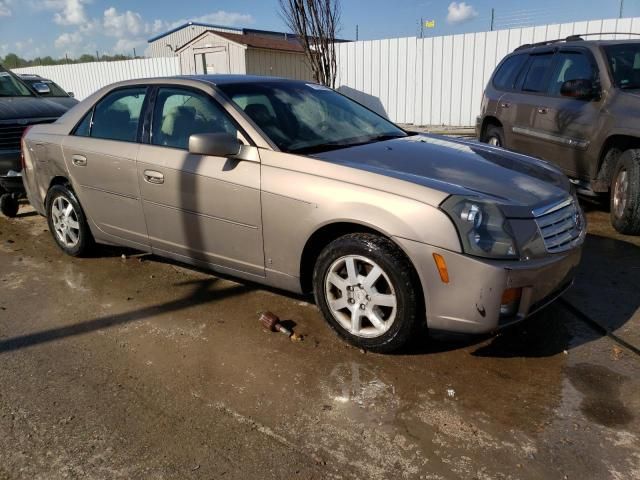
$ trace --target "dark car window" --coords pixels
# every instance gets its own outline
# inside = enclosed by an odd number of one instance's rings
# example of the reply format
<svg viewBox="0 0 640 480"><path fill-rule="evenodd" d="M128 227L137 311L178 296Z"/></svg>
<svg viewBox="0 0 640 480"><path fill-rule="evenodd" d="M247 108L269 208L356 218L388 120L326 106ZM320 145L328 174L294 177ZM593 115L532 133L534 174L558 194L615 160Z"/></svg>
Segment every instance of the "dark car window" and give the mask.
<svg viewBox="0 0 640 480"><path fill-rule="evenodd" d="M40 93L39 95L43 96L52 97L69 97L68 93L66 92L59 86L54 82L50 80L42 79L22 79L26 83L35 91L34 84L39 84L39 83L47 85L51 91L48 93Z"/></svg>
<svg viewBox="0 0 640 480"><path fill-rule="evenodd" d="M625 89L640 89L640 43L627 43L623 44L606 46L605 50L614 83L617 87Z"/></svg>
<svg viewBox="0 0 640 480"><path fill-rule="evenodd" d="M132 142L136 141L140 116L146 93L146 88L142 87L117 90L109 94L96 105L91 130L91 137L97 138Z"/></svg>
<svg viewBox="0 0 640 480"><path fill-rule="evenodd" d="M187 149L190 135L200 133L228 133L235 136L238 132L236 126L221 106L208 95L190 90L177 88L160 88L155 103L151 135L151 144L183 149Z"/></svg>
<svg viewBox="0 0 640 480"><path fill-rule="evenodd" d="M517 76L527 58L527 55L516 55L506 59L497 71L492 82L496 88L503 90L513 90Z"/></svg>
<svg viewBox="0 0 640 480"><path fill-rule="evenodd" d="M74 133L72 134L76 136L89 137L91 132L91 121L93 113L93 109L91 109L84 117L81 121L76 127Z"/></svg>
<svg viewBox="0 0 640 480"><path fill-rule="evenodd" d="M549 69L551 65L553 57L552 52L547 54L537 55L532 55L529 65L522 87L522 90L526 92L545 92Z"/></svg>
<svg viewBox="0 0 640 480"><path fill-rule="evenodd" d="M589 58L585 53L577 52L561 52L556 54L555 67L551 77L549 88L549 93L553 95L559 95L563 83L570 80L587 79L594 81L596 76L595 70Z"/></svg>
<svg viewBox="0 0 640 480"><path fill-rule="evenodd" d="M10 73L0 67L0 97L32 96L33 96L28 87Z"/></svg>

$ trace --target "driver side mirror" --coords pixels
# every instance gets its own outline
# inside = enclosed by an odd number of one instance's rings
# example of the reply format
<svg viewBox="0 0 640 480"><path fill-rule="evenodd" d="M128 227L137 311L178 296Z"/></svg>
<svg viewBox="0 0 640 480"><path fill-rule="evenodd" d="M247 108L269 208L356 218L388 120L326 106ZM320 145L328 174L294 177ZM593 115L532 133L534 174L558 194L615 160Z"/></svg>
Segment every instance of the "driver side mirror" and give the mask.
<svg viewBox="0 0 640 480"><path fill-rule="evenodd" d="M69 97L74 98L75 98L75 96L74 92L67 92Z"/></svg>
<svg viewBox="0 0 640 480"><path fill-rule="evenodd" d="M49 94L51 91L49 86L45 83L34 83L33 86L34 90L39 94Z"/></svg>
<svg viewBox="0 0 640 480"><path fill-rule="evenodd" d="M201 155L223 157L235 156L239 153L242 145L236 136L226 133L202 133L198 134L194 134L189 137L189 153L197 155Z"/></svg>
<svg viewBox="0 0 640 480"><path fill-rule="evenodd" d="M566 81L561 85L560 94L565 97L575 98L581 100L592 100L598 96L597 90L593 82L589 79L575 79Z"/></svg>

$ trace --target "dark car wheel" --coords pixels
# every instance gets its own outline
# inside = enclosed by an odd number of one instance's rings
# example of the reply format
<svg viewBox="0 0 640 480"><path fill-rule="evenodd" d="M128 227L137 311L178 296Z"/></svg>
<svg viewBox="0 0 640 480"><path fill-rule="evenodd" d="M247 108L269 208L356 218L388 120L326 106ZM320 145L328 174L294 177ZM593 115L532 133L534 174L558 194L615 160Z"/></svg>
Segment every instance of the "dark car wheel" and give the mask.
<svg viewBox="0 0 640 480"><path fill-rule="evenodd" d="M18 212L19 208L19 204L17 199L13 195L5 193L5 194L0 195L0 212L7 217L12 218L16 216Z"/></svg>
<svg viewBox="0 0 640 480"><path fill-rule="evenodd" d="M317 304L328 322L338 334L357 347L378 352L391 352L403 346L413 335L424 318L417 275L405 255L389 239L372 234L356 233L343 236L330 243L321 253L316 263L313 276L314 291Z"/></svg>
<svg viewBox="0 0 640 480"><path fill-rule="evenodd" d="M72 256L81 256L87 253L91 246L93 246L93 239L83 211L74 193L70 188L60 185L55 185L49 191L47 198L47 216L49 228L58 246L66 253Z"/></svg>
<svg viewBox="0 0 640 480"><path fill-rule="evenodd" d="M611 220L612 224L617 231L623 234L632 235L640 235L640 149L632 149L624 152L620 157L612 178L611 190L610 209Z"/></svg>
<svg viewBox="0 0 640 480"><path fill-rule="evenodd" d="M484 137L483 142L493 146L500 147L504 147L504 132L502 127L495 125L489 125L486 129Z"/></svg>

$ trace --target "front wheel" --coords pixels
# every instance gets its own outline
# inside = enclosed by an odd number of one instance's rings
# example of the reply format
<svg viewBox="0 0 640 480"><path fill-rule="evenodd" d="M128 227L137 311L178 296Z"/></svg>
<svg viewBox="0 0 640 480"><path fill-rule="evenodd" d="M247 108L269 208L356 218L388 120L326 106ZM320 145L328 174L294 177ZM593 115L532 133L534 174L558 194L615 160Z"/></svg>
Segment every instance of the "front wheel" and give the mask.
<svg viewBox="0 0 640 480"><path fill-rule="evenodd" d="M19 203L17 199L13 195L8 193L0 194L0 212L4 215L9 218L13 218L17 215L19 208Z"/></svg>
<svg viewBox="0 0 640 480"><path fill-rule="evenodd" d="M93 244L93 239L83 211L73 191L65 186L61 185L54 185L50 190L47 197L47 218L50 231L59 247L66 253L72 256L81 256L87 253L87 252Z"/></svg>
<svg viewBox="0 0 640 480"><path fill-rule="evenodd" d="M356 233L342 236L326 246L316 262L313 279L316 302L331 327L351 344L364 349L384 353L396 350L404 345L416 332L422 315L420 292L417 275L409 261L393 242L383 237L371 234Z"/></svg>
<svg viewBox="0 0 640 480"><path fill-rule="evenodd" d="M632 149L624 152L619 159L612 178L610 207L611 223L618 232L629 235L640 235L640 149Z"/></svg>

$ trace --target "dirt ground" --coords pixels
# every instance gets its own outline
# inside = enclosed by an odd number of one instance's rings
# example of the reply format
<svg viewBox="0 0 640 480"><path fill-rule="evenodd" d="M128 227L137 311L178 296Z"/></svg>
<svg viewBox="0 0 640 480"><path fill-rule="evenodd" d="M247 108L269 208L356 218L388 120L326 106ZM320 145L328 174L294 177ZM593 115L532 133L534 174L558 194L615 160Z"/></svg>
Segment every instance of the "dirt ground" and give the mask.
<svg viewBox="0 0 640 480"><path fill-rule="evenodd" d="M532 319L492 338L447 337L421 338L405 353L385 356L366 353L345 345L328 329L316 308L308 300L222 279L127 250L99 248L93 258L71 259L57 249L42 218L25 209L18 219L0 219L0 479L297 479L639 479L640 469L640 239L615 235L605 212L589 211L590 232L576 284L567 296ZM271 310L291 322L306 339L299 343L261 329L256 319L262 310Z"/></svg>

